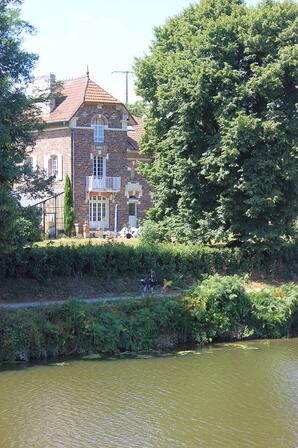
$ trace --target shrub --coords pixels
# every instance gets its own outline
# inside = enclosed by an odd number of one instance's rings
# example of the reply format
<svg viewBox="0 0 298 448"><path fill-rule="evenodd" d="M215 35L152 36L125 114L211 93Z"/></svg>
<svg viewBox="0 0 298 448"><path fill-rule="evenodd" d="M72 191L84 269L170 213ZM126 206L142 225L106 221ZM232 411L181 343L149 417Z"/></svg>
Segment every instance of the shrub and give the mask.
<svg viewBox="0 0 298 448"><path fill-rule="evenodd" d="M16 220L16 226L14 230L15 234L15 246L20 246L32 243L41 240L40 220L41 222L41 211L36 207L26 207L19 210L20 216Z"/></svg>
<svg viewBox="0 0 298 448"><path fill-rule="evenodd" d="M298 288L293 285L286 285L279 289L267 288L261 291L251 293L252 308L251 319L251 325L254 329L257 337L277 338L285 336L289 336L292 323L296 316L298 308Z"/></svg>
<svg viewBox="0 0 298 448"><path fill-rule="evenodd" d="M187 299L190 305L194 319L193 327L196 341L201 342L210 342L217 339L230 339L236 337L241 338L251 312L251 304L250 299L244 288L244 280L237 276L226 276L214 275L202 281L202 283L193 289Z"/></svg>
<svg viewBox="0 0 298 448"><path fill-rule="evenodd" d="M143 244L155 244L161 241L162 237L160 226L160 225L150 220L145 220L140 233L140 238Z"/></svg>

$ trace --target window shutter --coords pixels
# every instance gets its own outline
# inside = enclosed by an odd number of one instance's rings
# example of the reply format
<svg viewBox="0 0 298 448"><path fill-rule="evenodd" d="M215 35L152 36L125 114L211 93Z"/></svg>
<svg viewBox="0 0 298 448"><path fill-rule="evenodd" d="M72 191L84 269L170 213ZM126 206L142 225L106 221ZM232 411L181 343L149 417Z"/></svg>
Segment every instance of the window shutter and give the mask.
<svg viewBox="0 0 298 448"><path fill-rule="evenodd" d="M37 168L37 157L38 156L34 155L32 157L32 166L34 172Z"/></svg>
<svg viewBox="0 0 298 448"><path fill-rule="evenodd" d="M61 154L59 154L58 157L58 171L57 180L63 180L63 158Z"/></svg>
<svg viewBox="0 0 298 448"><path fill-rule="evenodd" d="M46 154L44 157L44 170L45 170L47 175L49 175L48 162L48 157Z"/></svg>

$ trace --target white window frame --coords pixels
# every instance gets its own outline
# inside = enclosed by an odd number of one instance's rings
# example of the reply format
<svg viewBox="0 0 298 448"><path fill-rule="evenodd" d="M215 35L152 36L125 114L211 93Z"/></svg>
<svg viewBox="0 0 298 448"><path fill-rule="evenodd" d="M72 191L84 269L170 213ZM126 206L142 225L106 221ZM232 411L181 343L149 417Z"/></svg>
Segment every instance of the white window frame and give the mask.
<svg viewBox="0 0 298 448"><path fill-rule="evenodd" d="M130 199L128 203L128 211L129 225L137 227L138 225L138 201L133 199ZM130 208L133 204L134 206L134 212L135 212L132 216L130 213Z"/></svg>
<svg viewBox="0 0 298 448"><path fill-rule="evenodd" d="M92 124L93 132L93 139L94 143L104 143L105 139L104 131L105 129L105 124L103 120L101 118L97 117L93 120Z"/></svg>
<svg viewBox="0 0 298 448"><path fill-rule="evenodd" d="M106 158L101 156L97 156L93 157L93 176L99 178L105 178L106 176Z"/></svg>
<svg viewBox="0 0 298 448"><path fill-rule="evenodd" d="M44 167L48 176L53 176L58 180L63 180L63 158L62 154L52 153L44 156ZM53 170L53 167L50 167L51 159L55 159L54 158L57 160L55 170Z"/></svg>
<svg viewBox="0 0 298 448"><path fill-rule="evenodd" d="M58 159L58 155L54 154L51 154L48 158L48 174L49 176L53 176L57 178L58 178L58 165L59 163ZM55 160L55 164L53 167L53 160Z"/></svg>

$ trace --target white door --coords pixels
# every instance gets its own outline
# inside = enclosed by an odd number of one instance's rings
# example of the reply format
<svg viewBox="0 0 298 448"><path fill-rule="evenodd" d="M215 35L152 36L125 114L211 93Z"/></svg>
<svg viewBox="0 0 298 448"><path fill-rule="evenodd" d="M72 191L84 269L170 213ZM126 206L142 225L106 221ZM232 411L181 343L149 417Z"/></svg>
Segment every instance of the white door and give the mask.
<svg viewBox="0 0 298 448"><path fill-rule="evenodd" d="M129 203L129 225L133 227L136 227L137 225L137 204L135 203Z"/></svg>
<svg viewBox="0 0 298 448"><path fill-rule="evenodd" d="M106 198L99 195L95 195L90 197L89 204L89 225L91 230L100 229L109 229L109 200Z"/></svg>

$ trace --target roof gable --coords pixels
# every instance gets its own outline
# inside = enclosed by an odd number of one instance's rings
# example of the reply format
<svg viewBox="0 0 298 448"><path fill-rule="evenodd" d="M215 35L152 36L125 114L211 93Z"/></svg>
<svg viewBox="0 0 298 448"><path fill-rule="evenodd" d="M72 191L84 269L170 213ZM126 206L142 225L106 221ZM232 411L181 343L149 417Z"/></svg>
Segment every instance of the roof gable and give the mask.
<svg viewBox="0 0 298 448"><path fill-rule="evenodd" d="M84 101L90 103L100 103L117 104L121 104L118 100L111 95L99 86L93 81L88 79L88 80L85 92Z"/></svg>
<svg viewBox="0 0 298 448"><path fill-rule="evenodd" d="M61 93L63 98L62 102L49 114L43 116L42 119L48 123L54 122L69 121L75 114L79 108L84 102L91 103L120 104L123 104L107 92L86 76L66 81L62 81L62 89Z"/></svg>

